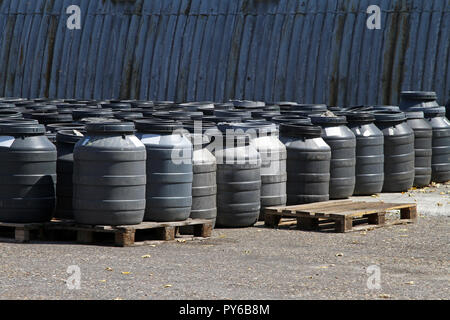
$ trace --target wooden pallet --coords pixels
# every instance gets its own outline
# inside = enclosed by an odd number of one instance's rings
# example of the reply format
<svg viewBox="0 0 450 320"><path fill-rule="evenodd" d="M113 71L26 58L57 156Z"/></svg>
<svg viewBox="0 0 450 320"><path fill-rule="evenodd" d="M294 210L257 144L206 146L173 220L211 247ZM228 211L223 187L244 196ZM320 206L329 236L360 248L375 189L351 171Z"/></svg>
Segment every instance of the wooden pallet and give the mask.
<svg viewBox="0 0 450 320"><path fill-rule="evenodd" d="M356 222L360 223L366 221L369 226L381 227L386 225L385 215L387 211L400 210L400 219L395 220L398 223L407 223L414 222L417 218L417 205L409 203L408 204L390 203L366 202L355 202L351 200L340 200L292 206L272 207L266 208L265 213L265 226L273 228L278 227L282 218L295 218L298 228L304 230L319 230L320 225L327 224L332 224L333 231L342 233L353 231L358 231L364 228L367 229L367 226L354 226Z"/></svg>
<svg viewBox="0 0 450 320"><path fill-rule="evenodd" d="M28 242L32 239L37 238L42 240L45 223L6 223L0 222L0 238L4 240L23 243Z"/></svg>
<svg viewBox="0 0 450 320"><path fill-rule="evenodd" d="M47 224L45 228L47 232L47 236L57 241L59 237L56 232L62 232L66 233L70 232L75 233L77 242L86 244L99 243L97 235L114 235L113 242L116 246L126 247L146 244L147 242L156 240L165 241L175 240L179 228L183 226L193 226L192 236L206 238L211 236L212 232L212 223L210 220L194 219L189 219L185 221L157 223L158 222L144 222L138 225L124 226L81 225L77 224L73 221L61 220L54 220Z"/></svg>

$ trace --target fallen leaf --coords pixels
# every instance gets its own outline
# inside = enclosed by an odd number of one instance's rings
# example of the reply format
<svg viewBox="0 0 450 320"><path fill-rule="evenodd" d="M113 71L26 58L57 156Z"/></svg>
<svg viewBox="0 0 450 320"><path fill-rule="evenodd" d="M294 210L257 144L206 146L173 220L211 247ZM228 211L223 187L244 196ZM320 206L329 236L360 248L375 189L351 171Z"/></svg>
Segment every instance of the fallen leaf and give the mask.
<svg viewBox="0 0 450 320"><path fill-rule="evenodd" d="M113 300L123 300L123 298L118 297Z"/></svg>
<svg viewBox="0 0 450 320"><path fill-rule="evenodd" d="M169 288L173 286L169 284L168 284L163 287L165 288Z"/></svg>
<svg viewBox="0 0 450 320"><path fill-rule="evenodd" d="M148 254L147 255L143 255L142 258L146 259L144 258L149 258L152 256Z"/></svg>
<svg viewBox="0 0 450 320"><path fill-rule="evenodd" d="M107 280L99 280L99 282L105 283Z"/></svg>
<svg viewBox="0 0 450 320"><path fill-rule="evenodd" d="M181 243L185 243L187 241L184 239L176 239L177 242Z"/></svg>
<svg viewBox="0 0 450 320"><path fill-rule="evenodd" d="M410 282L405 282L405 284L412 285L414 285L414 281L408 281Z"/></svg>
<svg viewBox="0 0 450 320"><path fill-rule="evenodd" d="M109 271L113 271L113 269L109 267L108 267L104 270Z"/></svg>
<svg viewBox="0 0 450 320"><path fill-rule="evenodd" d="M120 272L124 275L127 275L131 273L132 272Z"/></svg>
<svg viewBox="0 0 450 320"><path fill-rule="evenodd" d="M380 294L379 297L382 298L387 299L391 297L389 294Z"/></svg>
<svg viewBox="0 0 450 320"><path fill-rule="evenodd" d="M336 257L341 257L345 254L341 253L338 253L337 252Z"/></svg>

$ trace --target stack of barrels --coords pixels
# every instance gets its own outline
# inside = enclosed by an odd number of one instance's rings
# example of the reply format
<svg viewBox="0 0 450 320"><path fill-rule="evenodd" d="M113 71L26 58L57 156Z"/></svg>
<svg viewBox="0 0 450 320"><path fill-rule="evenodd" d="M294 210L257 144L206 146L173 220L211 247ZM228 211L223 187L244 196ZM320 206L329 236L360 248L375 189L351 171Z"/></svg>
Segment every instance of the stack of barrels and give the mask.
<svg viewBox="0 0 450 320"><path fill-rule="evenodd" d="M363 106L341 107L291 102L266 103L258 101L232 100L224 103L202 102L176 103L172 101L43 99L0 98L0 221L23 223L48 221L53 218L72 219L81 224L98 225L132 225L147 221L163 222L193 219L210 219L217 227L248 227L263 219L265 207L302 204L387 192L403 192L413 187L423 187L432 182L450 181L450 123L446 117L446 109L438 105L435 92L402 92L400 106Z"/></svg>

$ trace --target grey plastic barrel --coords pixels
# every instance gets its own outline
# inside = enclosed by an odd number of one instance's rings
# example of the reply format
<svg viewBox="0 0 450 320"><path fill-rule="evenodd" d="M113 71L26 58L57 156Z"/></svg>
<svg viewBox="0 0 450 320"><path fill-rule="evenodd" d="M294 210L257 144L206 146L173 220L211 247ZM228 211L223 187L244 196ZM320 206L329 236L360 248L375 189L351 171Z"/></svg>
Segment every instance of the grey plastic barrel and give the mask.
<svg viewBox="0 0 450 320"><path fill-rule="evenodd" d="M414 163L414 131L406 124L406 116L403 112L393 111L378 111L374 113L376 119L375 123L379 129L384 133L384 171L385 177L383 187L383 192L405 192L413 186L415 174Z"/></svg>
<svg viewBox="0 0 450 320"><path fill-rule="evenodd" d="M422 108L435 107L439 107L439 104L437 102L437 96L435 92L415 91L401 91L401 97L399 107L400 110L406 112L418 107Z"/></svg>
<svg viewBox="0 0 450 320"><path fill-rule="evenodd" d="M77 130L61 130L56 133L57 163L57 175L56 192L57 200L55 213L54 217L62 219L74 219L73 210L73 173L74 159L73 154L76 143L83 138L83 134Z"/></svg>
<svg viewBox="0 0 450 320"><path fill-rule="evenodd" d="M445 109L441 107L442 108L428 108L424 109L424 113L425 117L429 122L432 128L432 181L437 182L445 182L450 181L450 121L445 116Z"/></svg>
<svg viewBox="0 0 450 320"><path fill-rule="evenodd" d="M349 129L353 132L356 138L356 157L355 180L355 186L354 195L370 195L382 192L384 180L384 134L374 125L375 118L372 114L365 112L348 112L346 115Z"/></svg>
<svg viewBox="0 0 450 320"><path fill-rule="evenodd" d="M0 123L0 222L21 223L28 223L49 221L52 217L55 206L56 164L57 155L55 146L45 137L45 129L43 125L32 123L17 123Z"/></svg>
<svg viewBox="0 0 450 320"><path fill-rule="evenodd" d="M142 143L134 134L134 125L130 123L92 123L86 125L87 134L74 147L73 202L74 218L79 224L100 225L131 225L140 224L143 220L145 208L146 162L146 154L145 147Z"/></svg>
<svg viewBox="0 0 450 320"><path fill-rule="evenodd" d="M258 220L260 212L261 178L261 159L259 154L255 148L250 144L250 139L249 135L241 134L223 134L220 145L217 137L216 139L216 146L214 154L217 162L217 184L218 188L217 199L217 217L216 224L220 227L248 227L254 225Z"/></svg>
<svg viewBox="0 0 450 320"><path fill-rule="evenodd" d="M287 204L292 205L325 201L329 200L330 180L331 149L322 138L322 131L320 127L306 124L286 124L284 123L280 125L280 139L286 145L287 151Z"/></svg>
<svg viewBox="0 0 450 320"><path fill-rule="evenodd" d="M147 152L147 189L146 193L147 205L145 215L145 221L169 222L170 221L182 221L188 219L191 213L192 201L193 165L192 166L193 148L192 144L182 131L182 127L180 123L169 121L136 120L137 136L145 145Z"/></svg>
<svg viewBox="0 0 450 320"><path fill-rule="evenodd" d="M428 121L424 119L424 113L420 111L406 112L408 126L414 131L415 169L415 176L413 185L416 187L422 187L426 186L431 182L432 172L432 128Z"/></svg>
<svg viewBox="0 0 450 320"><path fill-rule="evenodd" d="M192 163L193 163L192 201L192 206L190 216L193 219L207 219L213 221L213 227L215 226L217 214L217 208L216 197L217 193L216 170L217 172L216 158L207 147L211 139L207 135L199 134L190 134L189 137L194 147Z"/></svg>
<svg viewBox="0 0 450 320"><path fill-rule="evenodd" d="M236 123L229 126L235 130L242 130L242 132L250 135L250 141L252 146L257 150L261 158L261 206L259 220L264 220L264 211L266 207L278 206L282 206L286 205L287 198L286 191L286 183L287 179L286 164L287 154L285 145L279 140L279 131L276 125L269 122L256 122L252 123Z"/></svg>
<svg viewBox="0 0 450 320"><path fill-rule="evenodd" d="M330 176L330 199L344 199L353 195L356 181L355 177L356 163L356 138L352 131L346 126L347 122L345 116L334 117L320 116L311 116L311 120L313 124L318 125L322 127L322 137L326 143L330 146L332 155L331 159Z"/></svg>

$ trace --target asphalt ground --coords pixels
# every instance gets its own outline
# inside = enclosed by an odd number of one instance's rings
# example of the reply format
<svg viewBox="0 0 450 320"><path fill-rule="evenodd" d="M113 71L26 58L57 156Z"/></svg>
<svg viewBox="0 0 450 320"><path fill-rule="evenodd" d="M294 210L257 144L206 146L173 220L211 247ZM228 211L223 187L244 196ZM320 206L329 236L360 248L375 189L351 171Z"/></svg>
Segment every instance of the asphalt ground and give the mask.
<svg viewBox="0 0 450 320"><path fill-rule="evenodd" d="M258 223L255 227L240 229L215 229L211 239L168 242L157 242L149 246L123 248L69 243L39 243L19 244L0 241L0 299L234 299L450 299L450 227L450 185L436 185L424 190L415 190L402 194L384 194L372 197L360 197L355 199L374 201L417 202L419 210L418 223L385 227L374 230L342 234L300 231L292 227L269 229ZM71 274L67 273L69 266L78 266L80 278L79 289L69 288Z"/></svg>

